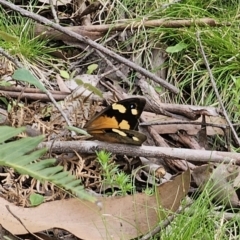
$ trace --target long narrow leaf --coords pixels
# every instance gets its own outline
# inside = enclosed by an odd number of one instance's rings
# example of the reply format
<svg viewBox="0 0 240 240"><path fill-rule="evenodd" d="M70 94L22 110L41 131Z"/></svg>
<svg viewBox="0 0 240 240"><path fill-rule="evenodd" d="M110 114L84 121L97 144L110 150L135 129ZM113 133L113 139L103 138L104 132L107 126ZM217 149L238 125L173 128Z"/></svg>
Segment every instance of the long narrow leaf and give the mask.
<svg viewBox="0 0 240 240"><path fill-rule="evenodd" d="M33 85L44 92L46 92L46 89L40 81L28 70L24 68L20 68L16 70L15 71L13 75L12 74L13 79L15 79L19 81L23 81L29 83Z"/></svg>
<svg viewBox="0 0 240 240"><path fill-rule="evenodd" d="M11 138L18 135L20 133L24 131L25 129L25 127L17 128L15 128L7 126L1 126L0 133L0 143L2 143Z"/></svg>
<svg viewBox="0 0 240 240"><path fill-rule="evenodd" d="M19 157L27 153L32 150L42 141L44 137L43 136L40 136L32 138L29 137L21 139L17 141L10 142L6 144L4 144L0 146L0 156L2 160L13 162L13 163L18 160Z"/></svg>
<svg viewBox="0 0 240 240"><path fill-rule="evenodd" d="M45 149L41 149L36 151L35 151L30 154L26 155L24 155L18 158L14 163L14 164L19 165L20 163L23 168L26 164L27 165L35 160L40 158L46 151ZM56 161L55 159L54 161ZM12 164L13 166L13 163Z"/></svg>
<svg viewBox="0 0 240 240"><path fill-rule="evenodd" d="M54 175L55 176L50 176L48 177L49 181L52 181L53 177L55 181L58 181L65 178L69 175L69 173L65 171L61 172L60 172Z"/></svg>
<svg viewBox="0 0 240 240"><path fill-rule="evenodd" d="M50 168L46 168L41 171L41 173L45 175L47 178L48 179L52 179L48 176L53 176L53 178L54 178L56 174L63 170L63 167L61 166L54 166L56 167L52 167L50 170Z"/></svg>

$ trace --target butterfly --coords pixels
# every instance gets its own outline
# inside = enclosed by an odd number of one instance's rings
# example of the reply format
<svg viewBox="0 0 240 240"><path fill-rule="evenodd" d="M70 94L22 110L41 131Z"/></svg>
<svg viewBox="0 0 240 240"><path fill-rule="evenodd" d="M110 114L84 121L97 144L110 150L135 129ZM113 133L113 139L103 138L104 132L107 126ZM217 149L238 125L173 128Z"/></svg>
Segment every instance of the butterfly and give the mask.
<svg viewBox="0 0 240 240"><path fill-rule="evenodd" d="M145 135L137 131L138 121L147 101L143 98L128 98L112 104L107 107L97 114L91 119L86 123L84 127L90 135L92 135L94 139L114 143L122 143L136 145L140 146L147 138Z"/></svg>

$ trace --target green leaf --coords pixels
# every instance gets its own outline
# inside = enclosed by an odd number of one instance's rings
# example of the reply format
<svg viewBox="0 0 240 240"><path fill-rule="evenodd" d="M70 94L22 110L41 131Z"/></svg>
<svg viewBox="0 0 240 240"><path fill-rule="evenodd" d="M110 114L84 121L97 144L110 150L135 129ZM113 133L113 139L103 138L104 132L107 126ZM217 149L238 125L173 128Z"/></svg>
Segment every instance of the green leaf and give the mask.
<svg viewBox="0 0 240 240"><path fill-rule="evenodd" d="M2 101L7 107L8 105L8 99L7 101L6 97L0 97L0 101Z"/></svg>
<svg viewBox="0 0 240 240"><path fill-rule="evenodd" d="M60 73L61 77L62 77L66 79L70 79L70 76L68 72L63 70L60 70Z"/></svg>
<svg viewBox="0 0 240 240"><path fill-rule="evenodd" d="M71 126L69 127L65 127L71 131L73 131L79 134L83 135L90 136L85 130L75 127Z"/></svg>
<svg viewBox="0 0 240 240"><path fill-rule="evenodd" d="M93 93L97 95L101 98L103 98L103 95L101 91L97 88L88 83L86 83L85 82L84 87L90 91L94 92Z"/></svg>
<svg viewBox="0 0 240 240"><path fill-rule="evenodd" d="M34 150L44 138L43 136L31 137L23 138L19 140L9 141L13 137L17 135L22 132L26 128L14 128L6 126L0 126L0 166L5 166L10 167L21 174L28 175L42 182L48 181L54 184L59 187L67 190L79 197L96 203L96 198L87 193L84 189L79 179L72 175L68 171L64 171L62 166L54 166L57 160L53 159L47 159L36 161L46 153L46 149L40 149L34 152ZM4 142L8 140L8 143Z"/></svg>
<svg viewBox="0 0 240 240"><path fill-rule="evenodd" d="M102 93L99 89L88 83L84 83L81 79L75 79L75 82L80 86L82 85L84 87L88 90L92 92L102 98L103 98L103 94Z"/></svg>
<svg viewBox="0 0 240 240"><path fill-rule="evenodd" d="M32 73L28 70L24 68L20 68L20 69L15 70L13 76L12 75L13 79L20 81L23 81L29 83L33 85L39 89L45 92L46 92L46 89L45 88L39 81L36 77L32 75Z"/></svg>
<svg viewBox="0 0 240 240"><path fill-rule="evenodd" d="M158 86L156 87L155 88L155 89L157 93L160 93L164 90L160 87Z"/></svg>
<svg viewBox="0 0 240 240"><path fill-rule="evenodd" d="M13 85L11 83L7 81L1 80L0 82L0 86L8 87Z"/></svg>
<svg viewBox="0 0 240 240"><path fill-rule="evenodd" d="M188 45L183 42L181 42L175 45L176 46L171 46L166 49L166 52L171 53L175 53L179 52L188 47Z"/></svg>
<svg viewBox="0 0 240 240"><path fill-rule="evenodd" d="M84 85L84 82L80 79L76 79L75 81L79 86Z"/></svg>
<svg viewBox="0 0 240 240"><path fill-rule="evenodd" d="M43 196L39 194L34 193L32 194L31 194L29 198L31 205L32 206L37 206L44 202L44 198Z"/></svg>
<svg viewBox="0 0 240 240"><path fill-rule="evenodd" d="M91 74L98 68L98 64L92 64L88 66L87 74Z"/></svg>
<svg viewBox="0 0 240 240"><path fill-rule="evenodd" d="M8 33L1 31L0 32L0 38L4 40L5 41L9 42L18 43L19 42L19 38Z"/></svg>
<svg viewBox="0 0 240 240"><path fill-rule="evenodd" d="M25 127L19 128L15 128L7 126L1 126L0 129L1 129L0 132L1 132L0 137L0 143L2 143L11 138L19 134L24 131L25 131ZM1 147L4 145L0 145Z"/></svg>

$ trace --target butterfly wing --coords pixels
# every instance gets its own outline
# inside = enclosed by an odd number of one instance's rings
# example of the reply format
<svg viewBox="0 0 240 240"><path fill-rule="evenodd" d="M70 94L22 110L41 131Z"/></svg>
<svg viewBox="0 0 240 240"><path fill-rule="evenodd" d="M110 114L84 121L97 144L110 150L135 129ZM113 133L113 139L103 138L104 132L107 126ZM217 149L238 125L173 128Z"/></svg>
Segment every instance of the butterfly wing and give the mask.
<svg viewBox="0 0 240 240"><path fill-rule="evenodd" d="M96 140L114 143L118 143L129 144L140 146L141 146L144 141L146 141L147 137L143 134L137 131L132 130L128 130L124 129L123 130L112 128L114 129L110 129L108 128L106 129L102 129L101 132L97 132L95 131L91 132L91 134Z"/></svg>
<svg viewBox="0 0 240 240"><path fill-rule="evenodd" d="M87 130L89 134L90 134L96 139L101 141L105 141L115 143L125 143L137 145L141 145L146 139L146 135L139 133L141 132L134 131L137 127L139 118L145 106L146 102L145 98L130 98L128 99L122 100L109 106L101 111L101 112L97 114L84 126Z"/></svg>
<svg viewBox="0 0 240 240"><path fill-rule="evenodd" d="M128 98L130 99L125 99L111 105L104 109L99 113L94 116L90 121L88 121L84 127L85 128L89 131L93 130L97 130L101 129L110 128L134 130L138 126L138 122L140 115L141 115L147 101L143 98Z"/></svg>

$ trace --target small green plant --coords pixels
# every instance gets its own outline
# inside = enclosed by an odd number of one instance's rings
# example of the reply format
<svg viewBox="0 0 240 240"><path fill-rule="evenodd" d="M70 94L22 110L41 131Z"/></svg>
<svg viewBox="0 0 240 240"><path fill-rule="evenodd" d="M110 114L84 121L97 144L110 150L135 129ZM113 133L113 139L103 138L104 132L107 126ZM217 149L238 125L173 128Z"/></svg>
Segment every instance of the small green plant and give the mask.
<svg viewBox="0 0 240 240"><path fill-rule="evenodd" d="M98 65L96 64L92 64L88 66L87 74L91 74L89 75L93 74L93 73L98 67Z"/></svg>
<svg viewBox="0 0 240 240"><path fill-rule="evenodd" d="M44 197L42 195L34 193L32 193L29 198L31 205L32 206L37 206L43 203L44 201Z"/></svg>
<svg viewBox="0 0 240 240"><path fill-rule="evenodd" d="M18 13L14 12L8 13L5 9L0 6L0 46L11 55L17 58L21 62L27 63L32 66L35 64L35 66L39 64L43 64L52 65L52 58L49 54L55 51L55 49L53 46L49 46L49 40L44 40L39 38L35 36L34 29L34 22L22 16Z"/></svg>
<svg viewBox="0 0 240 240"><path fill-rule="evenodd" d="M147 187L144 191L145 194L149 196L152 196L155 192L153 187Z"/></svg>
<svg viewBox="0 0 240 240"><path fill-rule="evenodd" d="M111 153L101 150L103 151L96 152L97 156L97 159L101 166L103 181L102 181L104 186L108 186L111 188L112 192L117 193L119 195L127 195L127 193L131 192L135 189L131 182L130 176L125 174L123 171L119 170L117 165L112 161L111 157ZM117 192L114 190L118 188Z"/></svg>
<svg viewBox="0 0 240 240"><path fill-rule="evenodd" d="M234 239L240 239L237 231L235 230L239 228L239 219L238 214L232 214L232 219L226 220L224 216L224 208L217 208L213 203L215 198L218 193L221 193L221 189L217 194L214 189L210 180L206 185L202 193L194 197L195 199L192 204L181 213L178 214L168 227L164 228L160 233L158 233L162 240L170 240L177 239L181 240L204 239L208 240L217 239L223 240ZM151 239L158 239L158 236L156 236Z"/></svg>

